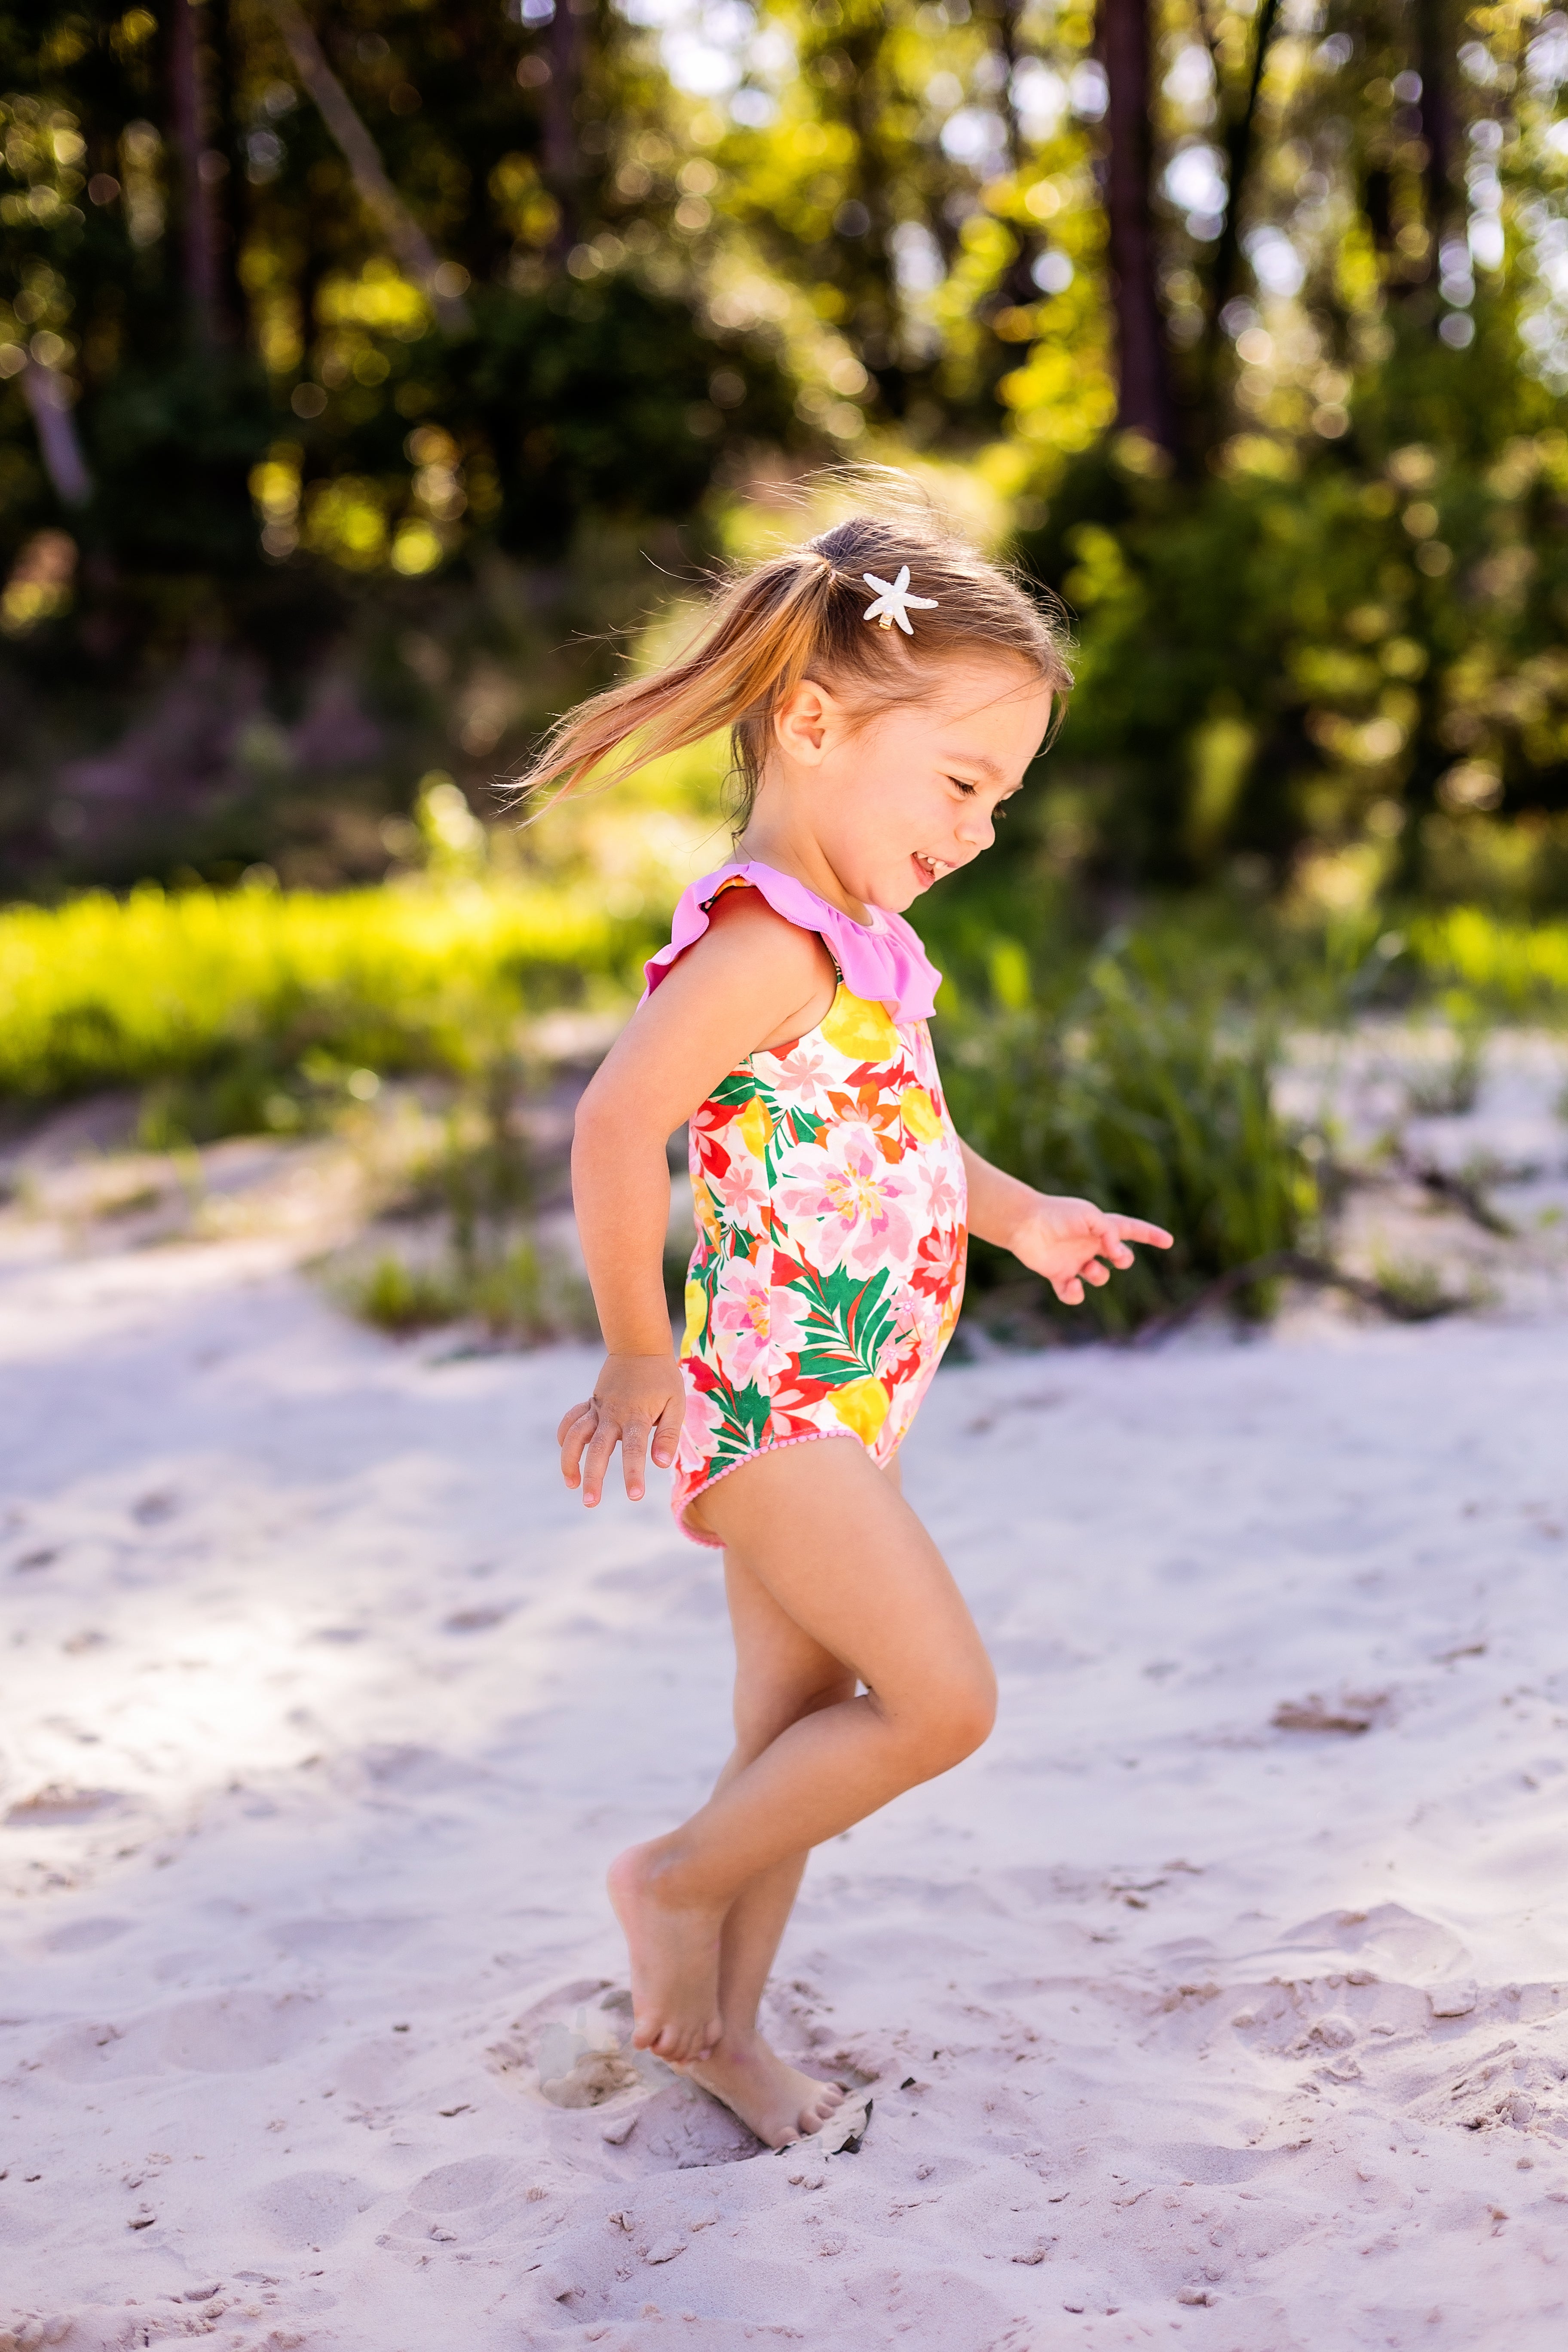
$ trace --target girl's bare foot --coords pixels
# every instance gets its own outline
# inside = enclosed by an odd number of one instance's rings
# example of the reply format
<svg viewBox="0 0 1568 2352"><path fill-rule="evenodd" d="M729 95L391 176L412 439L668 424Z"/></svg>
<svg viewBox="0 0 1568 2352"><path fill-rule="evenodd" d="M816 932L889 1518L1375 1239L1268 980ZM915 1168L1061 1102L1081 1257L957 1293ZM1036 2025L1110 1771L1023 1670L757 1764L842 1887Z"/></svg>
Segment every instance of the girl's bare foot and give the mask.
<svg viewBox="0 0 1568 2352"><path fill-rule="evenodd" d="M740 2037L728 2030L709 2059L686 2064L681 2070L731 2109L759 2138L774 2149L788 2146L817 2131L847 2096L841 2085L818 2080L784 2063L758 2033Z"/></svg>
<svg viewBox="0 0 1568 2352"><path fill-rule="evenodd" d="M650 1846L627 1848L613 1864L606 1878L611 1900L626 1938L629 1953L635 2047L648 2049L672 2065L708 2056L717 2044L722 2029L718 2002L718 1974L723 1912L677 1906L660 1894L658 1871L650 1865Z"/></svg>

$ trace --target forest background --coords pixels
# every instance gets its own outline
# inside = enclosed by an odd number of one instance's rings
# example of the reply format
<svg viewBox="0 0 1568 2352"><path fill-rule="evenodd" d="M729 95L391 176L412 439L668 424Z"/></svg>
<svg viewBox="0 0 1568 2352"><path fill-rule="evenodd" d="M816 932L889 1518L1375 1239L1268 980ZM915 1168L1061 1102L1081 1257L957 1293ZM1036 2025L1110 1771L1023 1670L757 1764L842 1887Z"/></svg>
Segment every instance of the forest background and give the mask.
<svg viewBox="0 0 1568 2352"><path fill-rule="evenodd" d="M1415 971L1497 979L1496 921L1513 924L1516 1001L1565 991L1530 945L1568 899L1568 17L1536 0L163 0L155 7L38 0L0 9L0 890L16 904L0 948L0 1087L23 1094L205 1067L287 1030L206 1129L298 1119L309 1074L462 1058L474 1024L434 987L454 955L522 984L626 971L681 881L723 855L721 745L519 834L504 790L552 715L678 628L710 565L799 527L798 485L843 460L909 467L1072 613L1080 678L1068 723L992 861L932 900L929 921L956 984L1021 1017L1053 953L1181 908L1167 974L1206 940L1218 998L1260 940L1315 941L1360 1002ZM289 907L312 929L267 1007L232 965L271 895L270 971ZM482 879L488 908L420 938L403 889ZM1210 1257L1251 1260L1296 1229L1286 1210ZM1196 1049L1167 1026L1143 1054L1150 1087ZM355 890L356 977L323 940ZM388 894L376 957L363 953L367 892Z"/></svg>

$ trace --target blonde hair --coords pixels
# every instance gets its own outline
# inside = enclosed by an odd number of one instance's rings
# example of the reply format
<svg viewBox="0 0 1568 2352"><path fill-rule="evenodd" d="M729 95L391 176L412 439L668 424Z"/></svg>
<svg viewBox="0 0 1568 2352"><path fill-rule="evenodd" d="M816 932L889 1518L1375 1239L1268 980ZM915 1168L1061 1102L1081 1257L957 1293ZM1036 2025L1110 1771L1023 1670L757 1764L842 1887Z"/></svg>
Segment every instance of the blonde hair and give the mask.
<svg viewBox="0 0 1568 2352"><path fill-rule="evenodd" d="M518 787L523 794L568 793L599 770L604 786L621 782L651 761L727 727L731 732L732 814L738 835L749 819L762 776L775 712L807 677L845 691L859 723L889 708L929 698L942 661L979 652L1016 656L1054 692L1053 735L1072 684L1066 616L1054 600L1036 600L1016 574L968 546L908 478L880 470L875 479L880 511L854 514L804 543L721 582L695 636L680 655L652 673L592 696L556 722ZM910 593L935 599L935 610L914 614L914 635L866 624L867 572L891 582L908 564Z"/></svg>

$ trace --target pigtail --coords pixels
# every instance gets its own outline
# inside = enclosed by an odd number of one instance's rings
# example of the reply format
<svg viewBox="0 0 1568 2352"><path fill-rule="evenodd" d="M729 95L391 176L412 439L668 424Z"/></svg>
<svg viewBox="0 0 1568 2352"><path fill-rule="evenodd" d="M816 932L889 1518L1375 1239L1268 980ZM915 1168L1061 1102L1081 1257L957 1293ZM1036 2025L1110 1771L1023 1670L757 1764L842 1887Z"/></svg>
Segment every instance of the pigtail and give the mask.
<svg viewBox="0 0 1568 2352"><path fill-rule="evenodd" d="M730 730L737 833L748 820L768 752L773 713L808 674L848 694L861 717L929 694L936 663L978 650L1014 653L1052 688L1058 724L1071 682L1065 615L1058 604L959 541L934 510L889 469L868 469L881 512L854 514L799 549L773 557L719 589L695 637L675 660L652 674L594 695L555 721L517 789L537 812L593 779L599 788L624 781L645 765L722 730ZM871 574L889 582L907 566L920 614L915 635L866 625Z"/></svg>
<svg viewBox="0 0 1568 2352"><path fill-rule="evenodd" d="M525 795L568 793L593 776L601 787L624 781L642 767L724 728L734 737L785 698L805 675L823 636L826 610L839 586L831 562L810 550L776 558L731 583L719 593L698 636L674 662L646 677L635 679L591 697L557 720L519 785ZM750 765L739 742L735 743L738 765Z"/></svg>

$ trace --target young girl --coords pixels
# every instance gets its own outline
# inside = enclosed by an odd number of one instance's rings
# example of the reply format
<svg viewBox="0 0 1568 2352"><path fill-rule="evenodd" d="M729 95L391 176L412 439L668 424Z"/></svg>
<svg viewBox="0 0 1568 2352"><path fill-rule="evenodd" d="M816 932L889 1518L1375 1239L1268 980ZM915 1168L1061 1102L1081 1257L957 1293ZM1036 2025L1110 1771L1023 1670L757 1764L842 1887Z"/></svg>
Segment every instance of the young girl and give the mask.
<svg viewBox="0 0 1568 2352"><path fill-rule="evenodd" d="M629 1946L636 2042L686 2071L773 2147L818 2130L845 2093L784 2063L758 2033L758 2005L811 1849L973 1751L993 1725L994 1676L963 1597L899 1486L898 1451L958 1318L967 1229L1012 1251L1070 1305L1132 1260L1129 1243L1169 1244L1155 1226L1035 1191L979 1159L952 1129L926 1025L940 978L900 911L991 845L996 812L1019 788L1070 677L1054 625L1005 574L954 541L921 509L912 518L857 516L733 583L683 659L586 703L563 722L532 781L574 780L609 761L614 776L728 725L744 798L735 860L686 891L638 1010L582 1098L572 1164L577 1216L607 1351L592 1399L567 1411L559 1430L564 1479L595 1505L618 1444L627 1496L643 1496L647 1459L675 1467L673 1504L683 1532L721 1551L737 1657L734 1749L708 1803L679 1829L619 1855L608 1885ZM679 1360L672 1349L660 1265L668 1212L667 1139L688 1121L698 1229Z"/></svg>

